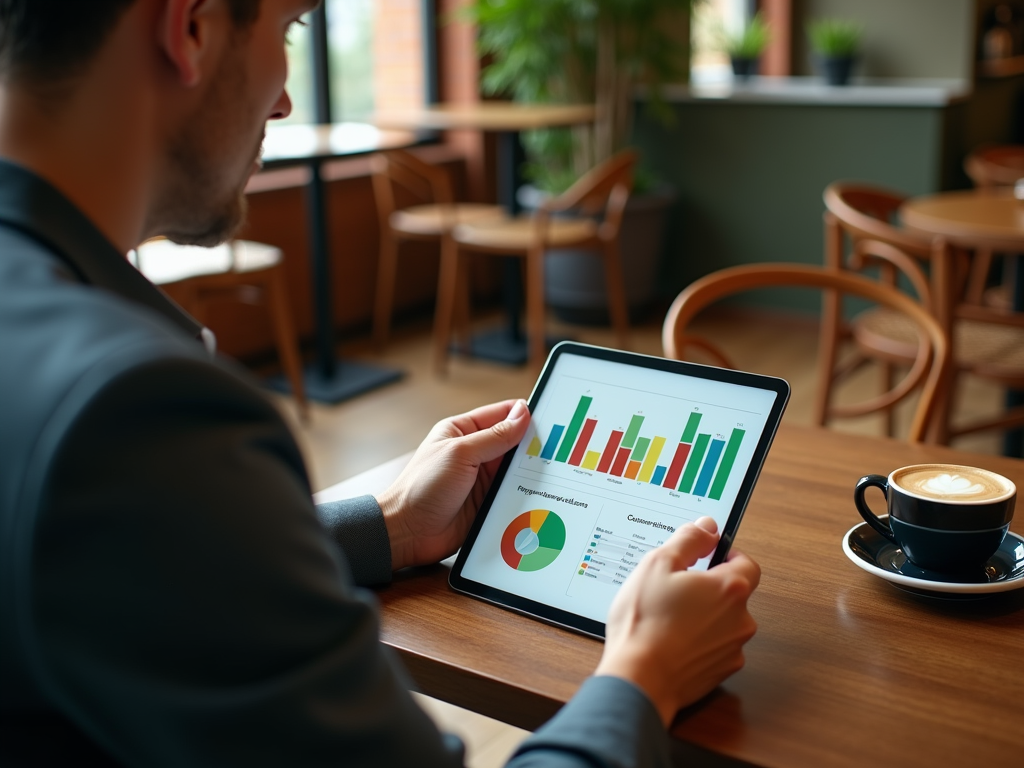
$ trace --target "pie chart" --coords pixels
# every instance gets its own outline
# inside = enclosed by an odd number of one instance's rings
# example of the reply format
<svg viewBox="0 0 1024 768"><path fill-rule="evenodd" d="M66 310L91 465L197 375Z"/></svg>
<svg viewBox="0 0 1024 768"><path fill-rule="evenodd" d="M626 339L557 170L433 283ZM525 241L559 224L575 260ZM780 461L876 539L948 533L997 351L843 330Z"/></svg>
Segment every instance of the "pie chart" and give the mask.
<svg viewBox="0 0 1024 768"><path fill-rule="evenodd" d="M501 540L501 553L504 560L511 568L521 571L537 571L552 563L561 551L565 543L566 531L563 521L554 513L548 510L533 510L524 513L515 518L504 531Z"/></svg>

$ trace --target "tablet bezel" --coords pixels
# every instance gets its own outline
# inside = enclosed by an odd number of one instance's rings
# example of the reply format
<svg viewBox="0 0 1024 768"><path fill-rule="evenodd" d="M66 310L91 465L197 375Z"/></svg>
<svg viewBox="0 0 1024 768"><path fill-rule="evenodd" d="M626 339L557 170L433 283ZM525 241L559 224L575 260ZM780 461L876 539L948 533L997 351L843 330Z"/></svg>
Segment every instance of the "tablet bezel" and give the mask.
<svg viewBox="0 0 1024 768"><path fill-rule="evenodd" d="M776 396L726 522L722 529L719 544L709 564L709 568L721 563L728 554L786 407L790 394L789 383L779 378L622 351L572 342L561 342L552 349L528 401L529 410L533 413L560 356L569 354L775 392ZM449 575L449 584L454 590L543 621L599 638L605 637L605 623L520 596L464 577L462 571L516 453L518 445L505 455Z"/></svg>

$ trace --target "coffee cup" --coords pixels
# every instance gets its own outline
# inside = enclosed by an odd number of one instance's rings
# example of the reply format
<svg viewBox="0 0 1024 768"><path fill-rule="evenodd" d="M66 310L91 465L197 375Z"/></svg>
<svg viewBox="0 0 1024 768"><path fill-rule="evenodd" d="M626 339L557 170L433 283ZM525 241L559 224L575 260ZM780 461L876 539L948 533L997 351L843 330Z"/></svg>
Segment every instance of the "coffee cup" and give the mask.
<svg viewBox="0 0 1024 768"><path fill-rule="evenodd" d="M913 564L923 569L942 572L959 571L980 567L997 551L1008 529L1014 510L1016 487L1009 479L985 469L949 464L919 464L896 469L887 476L873 474L862 477L856 484L854 498L858 510L866 522L877 532L898 546ZM871 511L864 499L865 491L871 487L880 488L887 499L888 519L883 521Z"/></svg>

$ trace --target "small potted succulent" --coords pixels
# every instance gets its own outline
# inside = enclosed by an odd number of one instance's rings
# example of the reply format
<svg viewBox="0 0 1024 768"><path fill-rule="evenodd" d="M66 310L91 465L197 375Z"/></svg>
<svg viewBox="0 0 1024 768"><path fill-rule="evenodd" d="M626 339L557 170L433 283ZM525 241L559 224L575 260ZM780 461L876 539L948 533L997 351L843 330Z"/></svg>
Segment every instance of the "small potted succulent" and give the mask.
<svg viewBox="0 0 1024 768"><path fill-rule="evenodd" d="M847 85L858 55L863 31L862 25L852 21L833 19L823 19L809 23L807 31L812 46L829 85Z"/></svg>
<svg viewBox="0 0 1024 768"><path fill-rule="evenodd" d="M745 26L741 31L737 33L724 35L724 48L730 57L734 76L739 79L746 79L758 73L760 57L771 39L770 29L759 12Z"/></svg>

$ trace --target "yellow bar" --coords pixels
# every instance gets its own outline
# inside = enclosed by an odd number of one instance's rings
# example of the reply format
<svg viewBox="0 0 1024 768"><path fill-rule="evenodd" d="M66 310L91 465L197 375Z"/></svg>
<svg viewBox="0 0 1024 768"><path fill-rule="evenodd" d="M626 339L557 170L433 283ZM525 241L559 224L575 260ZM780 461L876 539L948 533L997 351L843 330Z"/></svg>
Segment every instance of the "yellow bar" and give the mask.
<svg viewBox="0 0 1024 768"><path fill-rule="evenodd" d="M582 469L594 470L599 462L600 456L600 452L594 451L587 451L582 465Z"/></svg>
<svg viewBox="0 0 1024 768"><path fill-rule="evenodd" d="M542 445L539 436L534 436L529 446L527 451L527 455L532 456L539 456L542 449Z"/></svg>
<svg viewBox="0 0 1024 768"><path fill-rule="evenodd" d="M658 459L666 441L665 437L656 437L653 438L651 445L643 462L638 479L641 482L649 483L653 474Z"/></svg>

